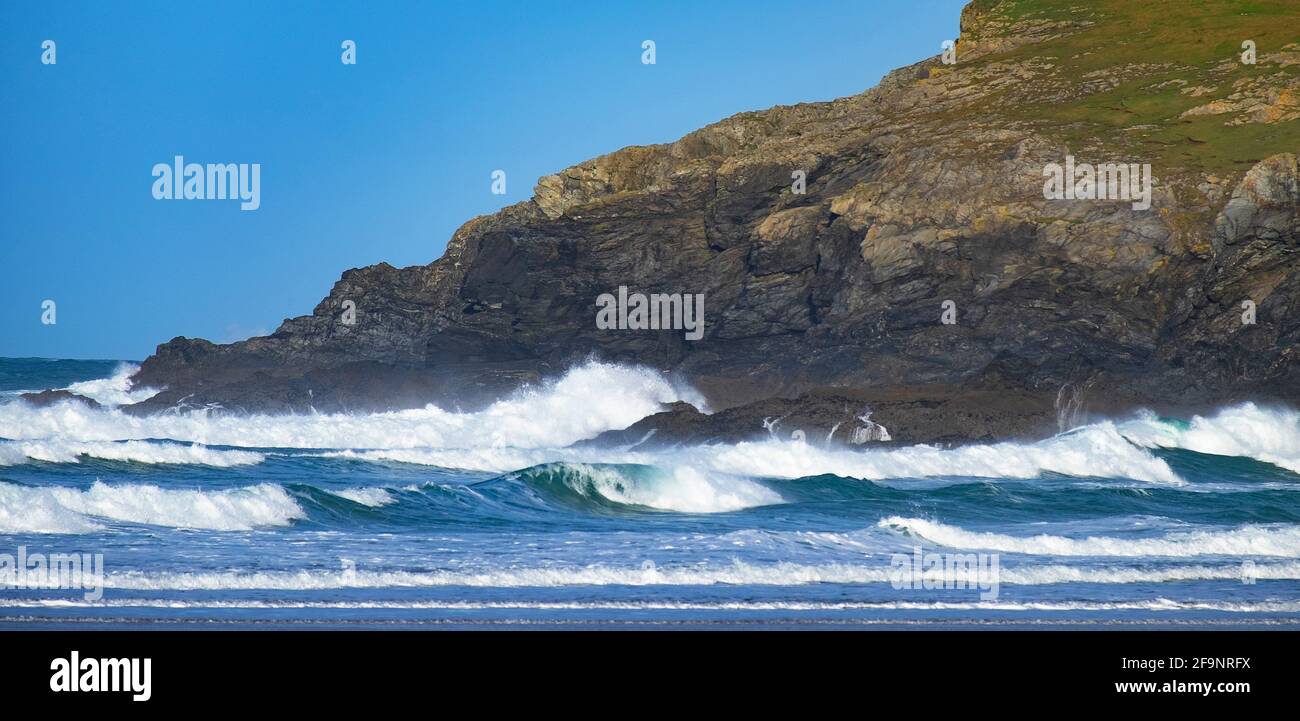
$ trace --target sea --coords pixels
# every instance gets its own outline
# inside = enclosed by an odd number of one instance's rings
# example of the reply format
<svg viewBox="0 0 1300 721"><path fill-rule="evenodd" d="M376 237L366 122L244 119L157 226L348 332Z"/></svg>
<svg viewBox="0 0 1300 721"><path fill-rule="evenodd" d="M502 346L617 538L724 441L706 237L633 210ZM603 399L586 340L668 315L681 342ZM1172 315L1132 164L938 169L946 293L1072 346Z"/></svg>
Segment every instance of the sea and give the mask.
<svg viewBox="0 0 1300 721"><path fill-rule="evenodd" d="M652 369L591 361L473 412L437 407L369 414L321 413L262 415L188 405L143 418L119 410L156 392L129 387L134 364L116 361L0 359L0 628L933 628L1288 627L1300 623L1300 414L1293 408L1243 404L1184 419L1145 413L1090 421L1043 440L944 447L878 442L837 445L772 420L748 442L649 449L573 445L606 430L623 428L676 400L707 406L694 390ZM100 402L99 409L71 401L37 409L18 398L19 392L62 387Z"/></svg>

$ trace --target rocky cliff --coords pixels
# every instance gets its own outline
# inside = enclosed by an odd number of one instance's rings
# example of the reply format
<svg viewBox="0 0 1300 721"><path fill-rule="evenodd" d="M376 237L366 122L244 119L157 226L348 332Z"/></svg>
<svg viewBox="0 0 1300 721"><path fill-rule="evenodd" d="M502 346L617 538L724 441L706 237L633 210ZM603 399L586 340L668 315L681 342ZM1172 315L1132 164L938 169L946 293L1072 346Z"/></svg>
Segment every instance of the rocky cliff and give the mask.
<svg viewBox="0 0 1300 721"><path fill-rule="evenodd" d="M1284 0L1251 2L976 0L963 11L955 65L938 57L895 71L860 96L736 115L665 145L626 148L540 179L531 199L466 223L433 264L399 269L385 264L347 271L310 315L287 320L271 335L228 345L181 337L159 346L133 380L166 390L134 411L214 403L233 410L367 410L438 403L476 404L593 356L661 368L692 382L719 410L750 404L797 409L801 403L870 404L887 427L913 429L897 440L958 439L1052 431L1072 412L1118 412L1137 405L1190 410L1243 399L1300 402L1300 5ZM597 329L595 300L623 286L634 292L705 294L704 337L688 341L680 330L626 331ZM1126 200L1046 199L1044 169L1070 156L1080 163L1150 164L1153 188L1149 210ZM1241 60L1246 39L1258 47L1254 64ZM342 322L351 301L356 322Z"/></svg>

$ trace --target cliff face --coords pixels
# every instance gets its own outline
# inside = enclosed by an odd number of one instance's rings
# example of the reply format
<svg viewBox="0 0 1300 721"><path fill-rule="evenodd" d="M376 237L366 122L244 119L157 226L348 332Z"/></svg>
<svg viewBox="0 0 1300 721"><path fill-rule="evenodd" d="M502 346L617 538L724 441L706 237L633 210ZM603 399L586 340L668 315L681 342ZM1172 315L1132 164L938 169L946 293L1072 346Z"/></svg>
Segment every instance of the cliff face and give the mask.
<svg viewBox="0 0 1300 721"><path fill-rule="evenodd" d="M675 371L721 408L828 387L879 389L923 402L929 387L950 401L955 389L1037 394L1050 410L1060 397L1106 412L1138 404L1193 407L1249 398L1300 401L1300 10L1293 2L1255 2L1247 15L1233 2L980 0L964 10L955 66L934 59L896 71L861 96L737 115L666 145L627 148L540 179L531 200L471 221L456 232L441 260L401 270L385 264L347 271L311 315L288 320L271 336L223 346L180 337L158 347L134 382L168 389L135 410L152 411L183 403L252 410L354 410L482 401L518 384L554 374L591 355ZM632 292L705 294L704 338L689 342L680 331L598 330L595 300L622 287ZM1079 163L1150 163L1153 176L1151 207L1142 211L1126 200L1045 200L1044 168L1069 156ZM1239 61L1245 38L1258 44L1256 64ZM806 193L792 189L793 172L806 173ZM342 322L348 300L356 305L356 323ZM1245 300L1253 304L1254 323L1243 322Z"/></svg>

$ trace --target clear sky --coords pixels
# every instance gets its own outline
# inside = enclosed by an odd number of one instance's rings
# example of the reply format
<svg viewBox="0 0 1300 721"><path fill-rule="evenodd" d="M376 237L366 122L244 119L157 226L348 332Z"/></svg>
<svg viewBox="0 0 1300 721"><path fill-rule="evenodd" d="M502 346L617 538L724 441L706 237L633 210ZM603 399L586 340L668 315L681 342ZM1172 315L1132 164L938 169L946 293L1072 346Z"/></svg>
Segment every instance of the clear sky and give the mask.
<svg viewBox="0 0 1300 721"><path fill-rule="evenodd" d="M345 269L385 261L400 266L434 261L455 229L470 218L528 198L538 177L628 145L666 142L736 112L855 94L873 85L889 70L939 53L942 40L956 37L962 0L808 0L417 2L54 2L0 4L0 356L142 359L159 343L179 335L228 341L273 331L284 318L309 313ZM154 200L152 168L179 155L198 163L261 163L261 208L241 212L238 201ZM506 195L491 194L491 172L507 172ZM343 40L356 41L356 65L341 63ZM642 64L642 41L656 42L656 64ZM55 41L56 64L42 65L42 42ZM41 323L46 298L56 302L56 324Z"/></svg>

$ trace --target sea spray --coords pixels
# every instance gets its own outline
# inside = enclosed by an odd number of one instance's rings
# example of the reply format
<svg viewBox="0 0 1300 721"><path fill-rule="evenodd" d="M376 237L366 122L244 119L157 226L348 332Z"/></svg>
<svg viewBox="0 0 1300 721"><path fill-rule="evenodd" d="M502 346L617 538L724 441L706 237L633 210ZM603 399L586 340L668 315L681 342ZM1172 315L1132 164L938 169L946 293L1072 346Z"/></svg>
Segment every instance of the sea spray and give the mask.
<svg viewBox="0 0 1300 721"><path fill-rule="evenodd" d="M458 412L431 405L418 409L369 414L254 415L222 414L199 409L139 417L113 409L94 409L78 403L62 403L45 409L19 402L0 403L0 438L99 441L138 439L163 439L254 448L389 448L562 447L607 430L624 428L670 403L683 400L702 408L704 400L690 388L677 385L656 370L589 361L551 382L523 389L477 412Z"/></svg>

